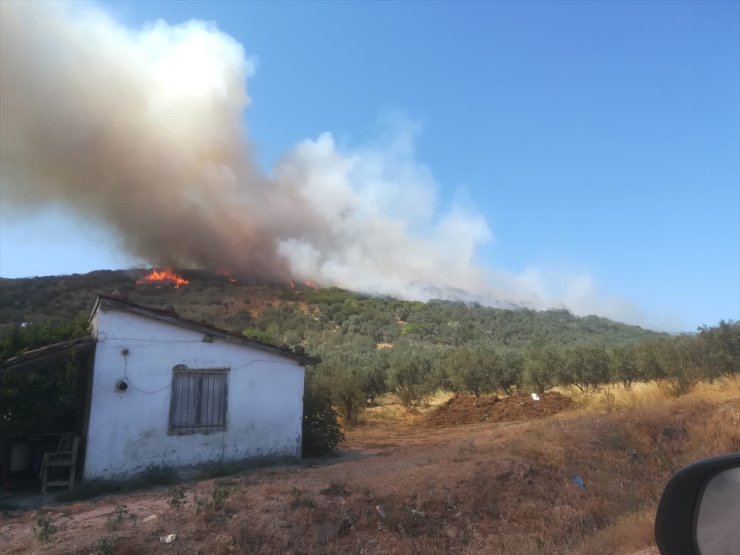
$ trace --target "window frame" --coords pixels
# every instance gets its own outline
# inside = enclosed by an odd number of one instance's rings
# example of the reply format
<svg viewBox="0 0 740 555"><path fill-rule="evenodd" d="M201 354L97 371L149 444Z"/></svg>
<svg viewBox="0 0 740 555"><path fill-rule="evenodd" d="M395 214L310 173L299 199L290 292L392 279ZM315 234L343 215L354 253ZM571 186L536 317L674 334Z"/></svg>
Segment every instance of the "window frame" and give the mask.
<svg viewBox="0 0 740 555"><path fill-rule="evenodd" d="M176 365L172 370L171 392L170 396L168 422L168 435L180 436L185 435L203 435L228 431L228 405L229 379L230 369L222 367L214 368L189 368L184 365ZM202 377L215 375L223 377L223 408L220 417L221 422L217 424L175 425L176 397L183 392L181 387L179 393L176 386L179 376L192 375L200 377L194 398L196 405L193 409L199 413L203 403Z"/></svg>

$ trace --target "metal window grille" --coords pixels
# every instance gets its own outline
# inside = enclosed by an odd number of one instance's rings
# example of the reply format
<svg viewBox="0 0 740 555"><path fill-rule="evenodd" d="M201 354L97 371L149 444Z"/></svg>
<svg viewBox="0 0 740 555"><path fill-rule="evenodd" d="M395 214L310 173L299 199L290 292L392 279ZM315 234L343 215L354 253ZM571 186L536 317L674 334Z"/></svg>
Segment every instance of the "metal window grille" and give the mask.
<svg viewBox="0 0 740 555"><path fill-rule="evenodd" d="M227 394L227 369L211 370L196 370L192 369L182 370L174 369L173 374L169 429L170 433L180 435L206 433L226 430Z"/></svg>

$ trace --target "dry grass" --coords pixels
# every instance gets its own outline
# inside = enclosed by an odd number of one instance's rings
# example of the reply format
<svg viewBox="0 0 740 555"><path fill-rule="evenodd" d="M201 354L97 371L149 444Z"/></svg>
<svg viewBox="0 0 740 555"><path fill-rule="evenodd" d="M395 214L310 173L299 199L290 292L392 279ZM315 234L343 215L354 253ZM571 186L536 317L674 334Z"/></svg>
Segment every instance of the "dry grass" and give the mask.
<svg viewBox="0 0 740 555"><path fill-rule="evenodd" d="M584 412L594 412L605 413L651 407L666 406L681 400L723 401L740 397L740 375L723 377L712 382L701 382L693 386L689 393L678 398L672 393L670 386L666 381L638 382L627 388L622 384L613 384L603 387L596 391L590 391L584 392L573 386L555 389L572 398L577 409Z"/></svg>
<svg viewBox="0 0 740 555"><path fill-rule="evenodd" d="M412 423L420 421L431 411L447 402L454 395L452 392L440 390L430 397L424 405L413 410L402 406L398 398L395 394L387 394L376 399L375 405L367 408L360 416L360 422L366 424L396 423L401 422L408 423Z"/></svg>
<svg viewBox="0 0 740 555"><path fill-rule="evenodd" d="M376 406L370 407L363 412L360 417L360 422L364 424L372 424L408 421L415 421L419 416L398 404L377 404Z"/></svg>
<svg viewBox="0 0 740 555"><path fill-rule="evenodd" d="M451 398L455 395L452 391L440 390L430 397L428 410L431 410L444 404Z"/></svg>
<svg viewBox="0 0 740 555"><path fill-rule="evenodd" d="M657 385L637 384L629 391L614 386L612 400L600 400L601 391L583 398L579 409L542 420L500 424L479 424L435 431L400 409L389 397L368 412L380 416L351 432L348 447L361 451L363 445L374 444L376 456L335 461L311 468L264 469L220 484L229 490L221 505L209 505L199 514L193 501L174 511L168 504L169 493L139 494L137 502L124 496L106 501L108 507L124 502L137 521L127 519L113 537L117 553L271 553L438 553L547 554L635 553L652 545L654 511L665 483L678 468L703 457L740 449L740 379L696 387L689 395L677 399L666 395ZM87 501L65 509L71 515L53 542L39 546L37 552L67 553L109 534L99 501ZM32 537L33 515L21 514L0 520L0 529L8 532L8 550L36 545ZM209 482L185 487L214 502L217 483ZM160 535L178 533L177 543L168 547L159 543ZM153 513L159 515L157 521L143 524L141 518Z"/></svg>
<svg viewBox="0 0 740 555"><path fill-rule="evenodd" d="M600 554L605 555L618 555L637 552L652 544L655 514L653 507L624 515L617 518L614 524L588 539L578 548L577 553L584 555Z"/></svg>

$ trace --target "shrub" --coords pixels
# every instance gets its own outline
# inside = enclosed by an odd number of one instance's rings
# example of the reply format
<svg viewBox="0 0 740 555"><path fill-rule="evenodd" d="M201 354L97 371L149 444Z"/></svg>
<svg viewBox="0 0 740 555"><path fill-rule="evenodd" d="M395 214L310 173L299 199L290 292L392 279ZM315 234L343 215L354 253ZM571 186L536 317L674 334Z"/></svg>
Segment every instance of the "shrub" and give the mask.
<svg viewBox="0 0 740 555"><path fill-rule="evenodd" d="M311 509L316 508L316 502L311 495L300 489L293 486L290 491L291 497L291 501L290 506L294 509L301 507L305 507Z"/></svg>
<svg viewBox="0 0 740 555"><path fill-rule="evenodd" d="M331 398L328 392L318 384L313 370L307 370L304 394L302 432L303 439L302 446L303 456L313 456L330 454L335 450L344 437L337 420L337 414L332 404Z"/></svg>
<svg viewBox="0 0 740 555"><path fill-rule="evenodd" d="M224 508L226 501L231 494L231 490L229 489L228 485L216 481L212 495L213 506L215 510L221 510Z"/></svg>
<svg viewBox="0 0 740 555"><path fill-rule="evenodd" d="M229 486L216 480L211 497L199 497L196 492L194 496L195 511L206 523L213 518L215 513L223 510L227 500L231 493Z"/></svg>
<svg viewBox="0 0 740 555"><path fill-rule="evenodd" d="M184 488L181 486L177 486L170 489L168 493L168 505L172 508L176 510L180 509L187 503L187 499Z"/></svg>
<svg viewBox="0 0 740 555"><path fill-rule="evenodd" d="M110 530L115 530L120 528L126 520L126 519L135 520L135 516L129 512L126 504L116 503L113 513L109 514L107 525Z"/></svg>
<svg viewBox="0 0 740 555"><path fill-rule="evenodd" d="M36 525L34 528L34 535L39 542L45 543L49 541L53 535L57 532L57 528L53 525L48 517L44 515L39 515L36 520Z"/></svg>
<svg viewBox="0 0 740 555"><path fill-rule="evenodd" d="M103 537L96 542L92 547L89 555L113 555L115 552L115 547L113 541L107 537Z"/></svg>

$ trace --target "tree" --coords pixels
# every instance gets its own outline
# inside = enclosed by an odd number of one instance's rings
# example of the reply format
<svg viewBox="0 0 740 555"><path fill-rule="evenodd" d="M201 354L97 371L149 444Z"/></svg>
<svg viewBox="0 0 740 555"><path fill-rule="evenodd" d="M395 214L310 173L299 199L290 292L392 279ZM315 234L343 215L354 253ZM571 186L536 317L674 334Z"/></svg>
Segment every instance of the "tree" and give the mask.
<svg viewBox="0 0 740 555"><path fill-rule="evenodd" d="M723 375L728 375L740 372L740 322L726 321L722 320L717 327L702 326L698 329L699 333L695 338L696 348L700 354L699 359L702 373L704 377L711 380Z"/></svg>
<svg viewBox="0 0 740 555"><path fill-rule="evenodd" d="M391 382L403 405L409 408L415 408L424 402L434 392L434 365L429 354L421 350L400 350L393 353L390 371Z"/></svg>
<svg viewBox="0 0 740 555"><path fill-rule="evenodd" d="M514 387L520 387L521 385L524 366L524 358L520 352L510 349L502 351L497 363L496 374L494 377L494 385L496 389L501 389L504 393L508 395Z"/></svg>
<svg viewBox="0 0 740 555"><path fill-rule="evenodd" d="M0 373L0 434L9 433L20 434L41 430L48 431L73 425L76 418L76 412L82 404L83 391L79 356L71 353L66 359L58 360L31 368L7 368Z"/></svg>
<svg viewBox="0 0 740 555"><path fill-rule="evenodd" d="M577 345L567 349L563 352L562 363L558 373L561 385L574 385L582 391L590 389L596 389L598 386L609 382L610 374L610 363L608 355L605 349L598 345Z"/></svg>
<svg viewBox="0 0 740 555"><path fill-rule="evenodd" d="M320 381L316 379L316 369L307 369L304 390L302 428L302 450L303 456L325 455L333 452L344 438L341 428L337 420L337 414L333 406L329 392L320 386Z"/></svg>
<svg viewBox="0 0 740 555"><path fill-rule="evenodd" d="M76 319L43 325L27 325L23 327L16 325L12 325L5 328L0 336L0 361L9 359L22 353L39 347L82 337L89 335L89 326L87 316L81 314Z"/></svg>
<svg viewBox="0 0 740 555"><path fill-rule="evenodd" d="M638 371L643 378L655 380L665 376L665 370L661 358L661 353L664 349L665 339L657 340L645 341L639 344L635 348L635 353Z"/></svg>
<svg viewBox="0 0 740 555"><path fill-rule="evenodd" d="M618 346L612 348L610 359L611 372L612 378L622 382L625 387L629 389L633 382L642 378L642 374L638 362L636 348L632 346Z"/></svg>
<svg viewBox="0 0 740 555"><path fill-rule="evenodd" d="M76 411L82 403L81 364L78 354L71 354L66 358L28 368L7 368L0 373L0 432L21 433L36 430L41 426L50 429L60 426L68 426L70 420L74 420ZM30 350L43 346L83 337L89 334L87 318L81 315L77 319L46 325L10 326L0 339L0 360L6 360Z"/></svg>
<svg viewBox="0 0 740 555"><path fill-rule="evenodd" d="M694 338L686 336L678 336L664 342L660 355L664 366L671 393L677 396L688 393L701 377L700 354L694 347Z"/></svg>
<svg viewBox="0 0 740 555"><path fill-rule="evenodd" d="M477 397L492 390L493 374L496 363L495 353L491 348L485 353L481 350L468 347L463 347L450 350L444 358L450 384L455 392L468 391Z"/></svg>
<svg viewBox="0 0 740 555"><path fill-rule="evenodd" d="M364 409L366 401L366 381L363 375L364 368L358 356L346 353L332 353L323 356L317 373L320 384L328 393L347 423L352 424L356 423L360 414Z"/></svg>
<svg viewBox="0 0 740 555"><path fill-rule="evenodd" d="M525 384L531 387L537 393L541 394L554 385L559 370L562 364L562 359L556 348L541 341L536 341L531 344L526 353L524 364L523 380Z"/></svg>

